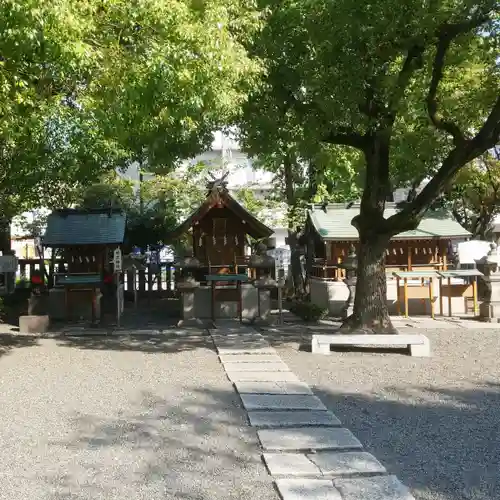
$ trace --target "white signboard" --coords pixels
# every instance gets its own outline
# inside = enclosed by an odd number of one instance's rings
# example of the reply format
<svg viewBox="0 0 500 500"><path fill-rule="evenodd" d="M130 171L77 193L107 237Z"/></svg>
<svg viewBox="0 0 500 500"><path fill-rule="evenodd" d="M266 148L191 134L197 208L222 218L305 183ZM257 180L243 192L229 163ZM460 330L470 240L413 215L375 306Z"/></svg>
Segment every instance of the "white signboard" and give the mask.
<svg viewBox="0 0 500 500"><path fill-rule="evenodd" d="M470 240L472 241L463 242L458 245L458 255L460 264L476 264L476 261L481 259L487 255L490 250L491 242L478 240Z"/></svg>
<svg viewBox="0 0 500 500"><path fill-rule="evenodd" d="M123 265L122 258L122 253L120 248L116 248L114 251L113 261L114 267L114 271L117 272L121 272L122 270Z"/></svg>

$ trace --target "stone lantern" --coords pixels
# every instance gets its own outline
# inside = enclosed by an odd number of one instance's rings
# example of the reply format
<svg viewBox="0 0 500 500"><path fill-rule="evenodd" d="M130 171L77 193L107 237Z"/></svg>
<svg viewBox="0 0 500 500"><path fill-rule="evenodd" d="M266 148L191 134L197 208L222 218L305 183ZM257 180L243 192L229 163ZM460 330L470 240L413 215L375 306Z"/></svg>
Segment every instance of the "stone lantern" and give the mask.
<svg viewBox="0 0 500 500"><path fill-rule="evenodd" d="M268 322L271 309L271 289L277 288L277 282L271 277L270 272L275 265L275 259L266 253L267 247L263 243L259 243L256 248L256 253L250 256L248 267L255 269L258 273L257 279L254 280L253 285L257 290L257 319L264 322Z"/></svg>
<svg viewBox="0 0 500 500"><path fill-rule="evenodd" d="M492 322L500 322L500 250L495 243L491 243L488 255L479 261L478 264L484 274L483 279L487 287L486 295L483 301L480 305L480 317L483 321Z"/></svg>
<svg viewBox="0 0 500 500"><path fill-rule="evenodd" d="M343 281L347 287L349 292L349 295L341 311L341 316L344 320L353 313L356 285L357 280L356 276L357 264L357 258L354 246L351 246L349 253L342 263L338 265L341 268L346 270L346 277Z"/></svg>
<svg viewBox="0 0 500 500"><path fill-rule="evenodd" d="M182 324L193 323L198 324L200 320L196 317L195 310L196 303L195 299L196 291L200 286L200 283L193 277L193 271L200 268L200 263L198 259L194 257L192 248L185 248L184 256L174 263L175 270L182 270L183 274L182 279L177 282L176 286L181 294L182 314Z"/></svg>

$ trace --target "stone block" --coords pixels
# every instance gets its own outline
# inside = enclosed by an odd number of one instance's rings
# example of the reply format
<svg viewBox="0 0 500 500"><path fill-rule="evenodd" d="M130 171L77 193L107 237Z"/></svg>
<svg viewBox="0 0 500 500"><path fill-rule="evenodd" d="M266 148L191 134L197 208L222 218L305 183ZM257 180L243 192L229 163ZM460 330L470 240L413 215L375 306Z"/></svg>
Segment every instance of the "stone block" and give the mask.
<svg viewBox="0 0 500 500"><path fill-rule="evenodd" d="M251 426L266 428L275 428L312 426L341 426L340 420L329 411L310 411L288 411L249 411L248 415Z"/></svg>
<svg viewBox="0 0 500 500"><path fill-rule="evenodd" d="M376 477L364 478L337 479L333 482L341 493L343 500L415 500L409 489L404 485L393 475Z"/></svg>
<svg viewBox="0 0 500 500"><path fill-rule="evenodd" d="M326 410L326 408L318 397L311 395L270 395L248 394L240 394L244 406L247 411L254 410Z"/></svg>
<svg viewBox="0 0 500 500"><path fill-rule="evenodd" d="M320 469L323 475L328 476L340 476L362 474L381 474L386 473L386 469L374 456L369 453L361 451L343 452L322 451L314 454L307 454L308 458Z"/></svg>
<svg viewBox="0 0 500 500"><path fill-rule="evenodd" d="M240 394L294 394L311 395L313 394L308 385L302 382L276 382L255 381L251 382L235 382L235 387Z"/></svg>
<svg viewBox="0 0 500 500"><path fill-rule="evenodd" d="M313 353L324 354L330 354L330 345L343 346L369 346L380 347L405 346L409 348L412 356L429 356L430 352L430 346L428 338L421 334L375 335L377 334L367 335L348 335L336 334L330 335L316 334L312 336L311 349Z"/></svg>
<svg viewBox="0 0 500 500"><path fill-rule="evenodd" d="M221 362L224 363L277 363L281 362L281 358L277 355L273 354L267 354L262 355L258 354L244 354L240 355L234 354L236 355L223 355L219 356Z"/></svg>
<svg viewBox="0 0 500 500"><path fill-rule="evenodd" d="M50 324L50 320L48 315L29 315L24 316L19 316L19 332L23 334L30 333L45 333L49 330Z"/></svg>
<svg viewBox="0 0 500 500"><path fill-rule="evenodd" d="M272 476L320 476L321 472L319 468L310 461L305 454L293 453L264 453L263 458L269 471Z"/></svg>
<svg viewBox="0 0 500 500"><path fill-rule="evenodd" d="M304 428L270 429L262 429L257 432L261 443L264 450L273 451L289 451L329 449L333 450L362 449L362 446L358 439L346 428L302 427Z"/></svg>
<svg viewBox="0 0 500 500"><path fill-rule="evenodd" d="M241 354L245 353L252 354L274 354L276 353L275 349L267 345L257 347L257 346L246 345L230 346L222 346L216 344L217 353L220 355Z"/></svg>
<svg viewBox="0 0 500 500"><path fill-rule="evenodd" d="M252 382L256 381L275 382L299 382L299 380L293 372L289 371L284 371L280 372L234 372L226 373L229 379L233 382Z"/></svg>
<svg viewBox="0 0 500 500"><path fill-rule="evenodd" d="M317 479L277 479L276 484L282 500L343 500L339 492L334 486L331 480Z"/></svg>
<svg viewBox="0 0 500 500"><path fill-rule="evenodd" d="M223 365L225 369L228 373L235 372L242 372L246 371L253 372L267 372L286 371L290 371L287 365L281 361L278 363L238 363L224 362Z"/></svg>

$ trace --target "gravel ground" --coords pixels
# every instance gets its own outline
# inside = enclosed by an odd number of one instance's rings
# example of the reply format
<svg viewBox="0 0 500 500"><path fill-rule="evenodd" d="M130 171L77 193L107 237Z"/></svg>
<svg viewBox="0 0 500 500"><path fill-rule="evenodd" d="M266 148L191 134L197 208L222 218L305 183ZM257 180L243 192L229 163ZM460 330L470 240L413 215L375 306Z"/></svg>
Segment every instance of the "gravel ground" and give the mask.
<svg viewBox="0 0 500 500"><path fill-rule="evenodd" d="M247 425L237 396L225 376L207 337L188 336L125 338L90 337L70 339L0 338L0 499L11 500L143 499L228 500L274 500L278 498L260 457L256 435Z"/></svg>
<svg viewBox="0 0 500 500"><path fill-rule="evenodd" d="M309 384L316 394L384 465L410 487L417 500L499 500L500 494L500 330L447 330L438 331L417 331L427 335L431 342L432 358L413 358L397 352L380 353L355 351L332 352L330 356L315 355L297 349L298 344L286 342L283 338L274 342L279 354L301 380Z"/></svg>

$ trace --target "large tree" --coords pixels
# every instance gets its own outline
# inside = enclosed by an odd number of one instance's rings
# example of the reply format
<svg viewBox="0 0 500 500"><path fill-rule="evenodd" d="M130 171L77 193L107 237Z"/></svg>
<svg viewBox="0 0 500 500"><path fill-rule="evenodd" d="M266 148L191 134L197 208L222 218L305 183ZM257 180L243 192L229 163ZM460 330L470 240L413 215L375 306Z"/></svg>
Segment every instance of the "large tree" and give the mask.
<svg viewBox="0 0 500 500"><path fill-rule="evenodd" d="M499 44L499 9L497 0L442 0L425 2L410 0L404 3L385 0L368 0L361 2L350 0L261 0L267 14L266 25L253 49L255 54L265 61L271 92L292 107L302 127L311 134L312 139L361 151L365 164L360 213L351 222L359 231L358 276L354 313L345 324L347 329L380 333L394 331L387 310L384 257L390 238L401 232L416 228L427 209L447 187L460 169L496 144L500 133L500 112L498 50ZM398 213L386 219L384 213L386 199L390 196L395 181L405 178L411 183L430 177L424 189Z"/></svg>
<svg viewBox="0 0 500 500"><path fill-rule="evenodd" d="M242 43L259 23L251 2L222 0L193 1L175 0L88 0L61 0L50 2L43 0L6 0L0 3L0 164L0 226L7 226L12 216L36 205L57 206L65 201L64 193L71 197L73 191L94 181L104 171L135 161L152 168L171 169L178 158L193 156L209 144L213 128L225 123L236 114L260 66L247 58Z"/></svg>

